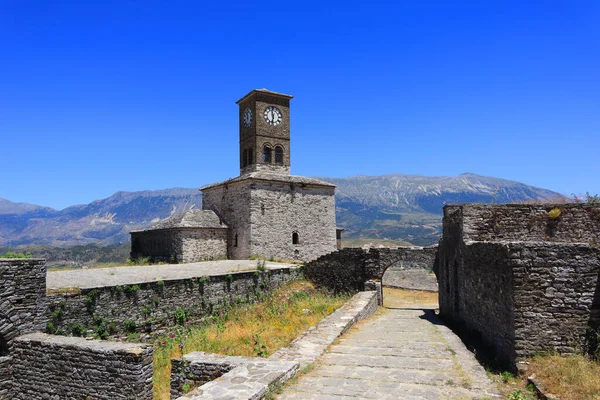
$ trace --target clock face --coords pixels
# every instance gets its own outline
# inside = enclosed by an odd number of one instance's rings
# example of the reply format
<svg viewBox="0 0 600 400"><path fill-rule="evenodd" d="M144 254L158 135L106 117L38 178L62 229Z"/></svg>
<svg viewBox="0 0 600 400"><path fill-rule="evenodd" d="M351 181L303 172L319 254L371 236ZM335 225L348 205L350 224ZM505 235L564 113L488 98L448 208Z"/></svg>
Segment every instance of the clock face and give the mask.
<svg viewBox="0 0 600 400"><path fill-rule="evenodd" d="M264 114L264 118L265 120L268 124L273 126L278 125L281 123L282 117L281 111L277 108L273 106L269 106L265 109Z"/></svg>
<svg viewBox="0 0 600 400"><path fill-rule="evenodd" d="M243 123L245 128L251 127L250 126L252 121L252 111L248 108L244 111L243 118Z"/></svg>

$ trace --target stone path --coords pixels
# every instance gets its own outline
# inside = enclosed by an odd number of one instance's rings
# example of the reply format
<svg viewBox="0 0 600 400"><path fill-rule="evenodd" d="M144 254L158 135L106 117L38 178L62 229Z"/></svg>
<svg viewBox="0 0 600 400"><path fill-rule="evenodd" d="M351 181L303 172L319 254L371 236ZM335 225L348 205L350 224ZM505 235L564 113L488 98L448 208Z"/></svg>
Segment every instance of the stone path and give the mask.
<svg viewBox="0 0 600 400"><path fill-rule="evenodd" d="M80 289L108 286L124 285L174 279L184 279L212 275L217 275L252 270L256 269L257 260L221 260L184 264L121 267L107 268L96 268L62 271L52 271L47 273L47 289L76 288ZM266 266L271 269L292 267L295 265L267 261Z"/></svg>
<svg viewBox="0 0 600 400"><path fill-rule="evenodd" d="M276 398L282 400L301 399L305 400L316 399L324 400L365 399L480 399L501 398L495 386L487 377L485 372L457 336L441 323L432 310L413 308L384 308L345 334L335 343L314 364L314 370L300 376L296 383L285 387L284 392Z"/></svg>

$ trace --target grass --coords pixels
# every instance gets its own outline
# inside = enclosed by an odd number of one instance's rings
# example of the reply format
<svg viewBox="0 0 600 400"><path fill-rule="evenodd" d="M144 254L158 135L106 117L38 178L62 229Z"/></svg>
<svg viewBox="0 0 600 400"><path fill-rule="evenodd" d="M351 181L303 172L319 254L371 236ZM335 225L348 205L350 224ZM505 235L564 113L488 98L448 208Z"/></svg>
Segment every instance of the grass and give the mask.
<svg viewBox="0 0 600 400"><path fill-rule="evenodd" d="M201 351L227 355L256 356L267 357L282 347L287 345L302 332L315 324L338 308L349 299L350 295L341 295L335 296L329 293L317 290L307 281L296 281L284 286L258 303L239 305L235 307L224 306L214 310L214 314L198 324L188 322L174 328L171 332L156 340L154 362L154 399L169 399L170 359L180 357L184 354L195 351Z"/></svg>
<svg viewBox="0 0 600 400"><path fill-rule="evenodd" d="M557 355L545 355L533 357L530 361L528 372L529 376L534 373L541 382L543 382L551 393L559 396L561 400L577 400L600 399L600 364L591 360L587 357L582 355L563 356Z"/></svg>

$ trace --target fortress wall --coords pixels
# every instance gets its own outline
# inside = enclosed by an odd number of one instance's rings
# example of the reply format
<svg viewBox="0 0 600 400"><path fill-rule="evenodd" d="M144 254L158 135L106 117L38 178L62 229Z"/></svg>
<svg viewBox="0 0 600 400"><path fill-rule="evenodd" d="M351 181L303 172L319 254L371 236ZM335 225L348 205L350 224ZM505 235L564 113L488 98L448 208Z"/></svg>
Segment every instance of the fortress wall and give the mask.
<svg viewBox="0 0 600 400"><path fill-rule="evenodd" d="M136 285L101 287L83 290L79 293L54 294L49 296L48 318L52 325L50 333L70 334L82 328L110 336L127 334L133 332L146 334L171 327L177 322L182 323L189 319L198 319L211 313L226 304L231 303L253 301L259 292L265 292L273 290L290 281L297 279L302 275L299 268L271 269L264 273L253 271L184 279L143 283Z"/></svg>
<svg viewBox="0 0 600 400"><path fill-rule="evenodd" d="M600 249L588 245L533 243L509 244L510 258L507 263L513 271L515 333L516 359L529 357L540 351L555 351L561 353L572 353L582 350L595 350L588 347L587 341L590 327L600 328L600 320L593 320L594 311L598 312L598 304L593 303L600 300L599 284L600 268Z"/></svg>
<svg viewBox="0 0 600 400"><path fill-rule="evenodd" d="M572 353L578 351L594 351L597 346L590 329L600 329L600 251L597 240L600 229L600 206L587 204L547 205L468 205L446 206L444 210L444 235L440 245L436 269L439 285L440 314L442 318L484 345L498 363L514 369L519 360L543 351L555 351L559 353ZM559 217L552 219L547 213L555 207L561 210Z"/></svg>
<svg viewBox="0 0 600 400"><path fill-rule="evenodd" d="M150 345L124 343L90 340L79 338L57 336L40 333L32 333L15 339L13 368L14 372L14 389L12 399L18 400L41 399L103 399L110 400L117 399L148 400L152 399L153 350Z"/></svg>
<svg viewBox="0 0 600 400"><path fill-rule="evenodd" d="M463 241L538 241L600 243L600 206L582 203L572 204L546 204L540 205L518 204L491 205L477 204L449 205L444 207L444 218L455 215L452 222L460 226L452 229L460 229ZM560 216L554 219L550 217L549 212L555 208L560 209ZM452 234L445 229L451 227L444 225L444 238Z"/></svg>

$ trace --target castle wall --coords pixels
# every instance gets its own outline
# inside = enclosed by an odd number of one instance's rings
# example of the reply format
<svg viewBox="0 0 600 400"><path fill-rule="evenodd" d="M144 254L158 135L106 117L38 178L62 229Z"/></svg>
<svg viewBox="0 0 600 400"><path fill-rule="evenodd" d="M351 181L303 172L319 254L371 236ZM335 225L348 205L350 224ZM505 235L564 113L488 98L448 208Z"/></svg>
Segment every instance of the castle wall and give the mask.
<svg viewBox="0 0 600 400"><path fill-rule="evenodd" d="M225 304L255 300L258 291L265 292L275 289L288 282L299 278L301 273L297 268L270 269L264 273L253 271L194 278L151 282L134 285L103 287L83 290L79 293L49 294L48 318L53 326L53 331L63 334L72 334L74 329L88 331L97 334L101 332L110 336L125 335L134 331L143 334L169 328L188 319L195 320L208 315Z"/></svg>
<svg viewBox="0 0 600 400"><path fill-rule="evenodd" d="M265 257L271 257L289 260L310 260L337 250L336 232L334 187L318 187L294 183L270 181L259 181L254 183L251 192L250 212L251 236L250 252ZM293 245L292 236L295 231L298 235L299 243Z"/></svg>
<svg viewBox="0 0 600 400"><path fill-rule="evenodd" d="M497 362L513 369L519 360L542 351L555 351L561 353L572 353L578 351L594 351L597 343L589 342L591 329L600 329L600 283L600 250L597 246L600 229L600 207L587 204L545 205L520 205L461 205L444 207L443 238L440 244L435 271L438 276L440 309L442 318L484 345ZM555 208L561 209L559 218L552 218L548 212Z"/></svg>
<svg viewBox="0 0 600 400"><path fill-rule="evenodd" d="M594 243L600 243L600 207L582 203L573 204L546 204L540 205L518 204L491 205L477 204L452 205L443 207L445 214L457 212L461 215L460 220L462 232L462 240L467 241L502 241L513 240L569 242ZM555 208L560 209L560 216L555 219L550 218L549 211Z"/></svg>
<svg viewBox="0 0 600 400"><path fill-rule="evenodd" d="M45 294L46 288L46 272L45 261L41 259L0 259L0 399L6 399L11 398L12 379L13 341L18 335L43 329L45 322L46 298Z"/></svg>
<svg viewBox="0 0 600 400"><path fill-rule="evenodd" d="M80 338L56 336L39 333L32 333L15 339L13 368L14 372L14 391L11 398L17 400L44 399L101 399L111 400L116 399L149 400L153 398L152 385L153 364L152 363L153 351L151 345L121 343L104 341L92 341Z"/></svg>
<svg viewBox="0 0 600 400"><path fill-rule="evenodd" d="M250 203L250 185L246 182L238 182L228 185L219 185L202 190L202 208L206 210L212 210L229 226L227 251L229 259L248 259L251 255Z"/></svg>

